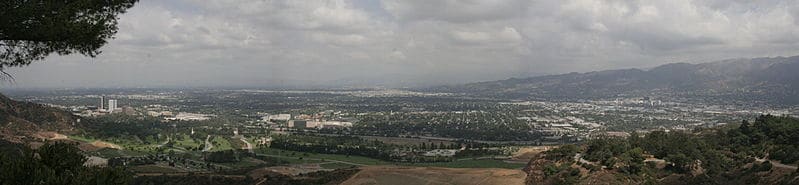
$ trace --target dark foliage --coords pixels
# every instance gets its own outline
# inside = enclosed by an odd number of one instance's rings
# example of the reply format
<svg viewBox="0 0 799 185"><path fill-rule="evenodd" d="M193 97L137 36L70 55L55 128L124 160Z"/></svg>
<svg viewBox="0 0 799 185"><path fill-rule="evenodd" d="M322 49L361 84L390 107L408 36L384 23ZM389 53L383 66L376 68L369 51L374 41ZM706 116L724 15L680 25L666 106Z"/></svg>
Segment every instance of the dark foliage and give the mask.
<svg viewBox="0 0 799 185"><path fill-rule="evenodd" d="M85 167L84 163L86 159L75 145L64 143L48 143L36 150L32 150L25 148L20 148L13 150L6 150L0 151L0 183L1 185L50 184L76 185L91 184L127 184L132 179L132 174L118 168Z"/></svg>
<svg viewBox="0 0 799 185"><path fill-rule="evenodd" d="M72 0L68 1L62 0L5 0L0 2L0 54L0 71L7 67L24 66L34 61L41 60L53 52L62 55L74 53L79 53L86 56L94 57L100 53L99 48L106 44L108 39L112 38L117 31L117 16L133 6L139 0Z"/></svg>

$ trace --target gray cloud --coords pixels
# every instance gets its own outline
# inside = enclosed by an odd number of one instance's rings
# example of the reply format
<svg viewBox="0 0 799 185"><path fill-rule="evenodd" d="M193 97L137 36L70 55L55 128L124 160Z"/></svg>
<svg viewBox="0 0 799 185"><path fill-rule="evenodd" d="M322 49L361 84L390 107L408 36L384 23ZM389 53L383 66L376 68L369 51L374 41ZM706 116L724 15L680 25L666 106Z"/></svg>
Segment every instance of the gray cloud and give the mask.
<svg viewBox="0 0 799 185"><path fill-rule="evenodd" d="M652 66L670 62L701 62L731 58L794 55L799 54L799 5L789 0L745 1L714 0L708 1L678 0L666 1L574 0L519 1L515 0L369 1L362 0L344 1L243 0L239 1L207 0L150 1L142 2L121 17L119 35L105 47L102 55L93 59L77 56L53 56L27 67L11 69L17 81L2 87L195 86L377 85L401 86L457 83L579 71Z"/></svg>

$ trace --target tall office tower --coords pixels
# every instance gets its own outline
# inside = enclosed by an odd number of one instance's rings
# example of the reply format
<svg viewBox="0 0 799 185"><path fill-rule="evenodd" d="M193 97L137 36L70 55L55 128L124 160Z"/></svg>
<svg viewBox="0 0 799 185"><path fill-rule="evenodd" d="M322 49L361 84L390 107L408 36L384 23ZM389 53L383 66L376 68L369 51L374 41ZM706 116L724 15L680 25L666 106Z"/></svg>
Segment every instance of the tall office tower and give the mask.
<svg viewBox="0 0 799 185"><path fill-rule="evenodd" d="M117 107L117 100L111 99L112 100L108 100L108 110L109 112L113 112Z"/></svg>
<svg viewBox="0 0 799 185"><path fill-rule="evenodd" d="M102 110L103 108L104 110L105 98L104 96L100 96L100 103L98 109Z"/></svg>

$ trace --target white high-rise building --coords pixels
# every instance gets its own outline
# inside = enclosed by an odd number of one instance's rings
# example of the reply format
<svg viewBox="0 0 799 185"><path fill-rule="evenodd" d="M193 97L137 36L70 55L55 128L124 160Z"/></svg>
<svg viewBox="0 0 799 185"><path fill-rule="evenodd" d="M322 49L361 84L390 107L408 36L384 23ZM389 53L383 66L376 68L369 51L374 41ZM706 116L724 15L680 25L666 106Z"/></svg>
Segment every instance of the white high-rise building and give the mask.
<svg viewBox="0 0 799 185"><path fill-rule="evenodd" d="M111 99L112 100L108 100L108 110L109 112L113 112L117 107L117 100Z"/></svg>

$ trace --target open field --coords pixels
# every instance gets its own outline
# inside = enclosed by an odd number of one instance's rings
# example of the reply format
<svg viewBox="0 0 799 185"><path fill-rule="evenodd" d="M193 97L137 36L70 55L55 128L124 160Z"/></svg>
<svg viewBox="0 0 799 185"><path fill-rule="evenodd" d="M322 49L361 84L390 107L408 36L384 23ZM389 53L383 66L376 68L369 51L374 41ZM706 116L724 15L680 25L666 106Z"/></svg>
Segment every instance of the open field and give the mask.
<svg viewBox="0 0 799 185"><path fill-rule="evenodd" d="M460 168L421 167L382 166L370 166L366 167L362 167L360 172L341 184L346 185L371 185L375 184L388 185L428 184L501 184L506 185L523 184L527 174L520 170L516 170L489 168L470 169Z"/></svg>
<svg viewBox="0 0 799 185"><path fill-rule="evenodd" d="M173 138L174 146L186 149L191 148L199 148L203 147L203 145L202 141L197 142L188 136L184 134L180 134Z"/></svg>
<svg viewBox="0 0 799 185"><path fill-rule="evenodd" d="M89 143L94 141L94 139L90 139L82 136L76 135L69 135L68 138L73 140Z"/></svg>
<svg viewBox="0 0 799 185"><path fill-rule="evenodd" d="M242 149L246 148L246 143L245 143L239 139L241 138L235 137L237 138L226 137L225 139L230 143L232 148L238 149Z"/></svg>
<svg viewBox="0 0 799 185"><path fill-rule="evenodd" d="M211 141L214 145L214 147L210 150L213 151L220 151L233 149L231 143L224 137L226 136L213 136L213 138Z"/></svg>
<svg viewBox="0 0 799 185"><path fill-rule="evenodd" d="M512 154L511 161L520 162L524 162L524 163L528 162L533 158L542 152L555 148L557 148L553 146L529 146L525 147L522 147L517 151Z"/></svg>

